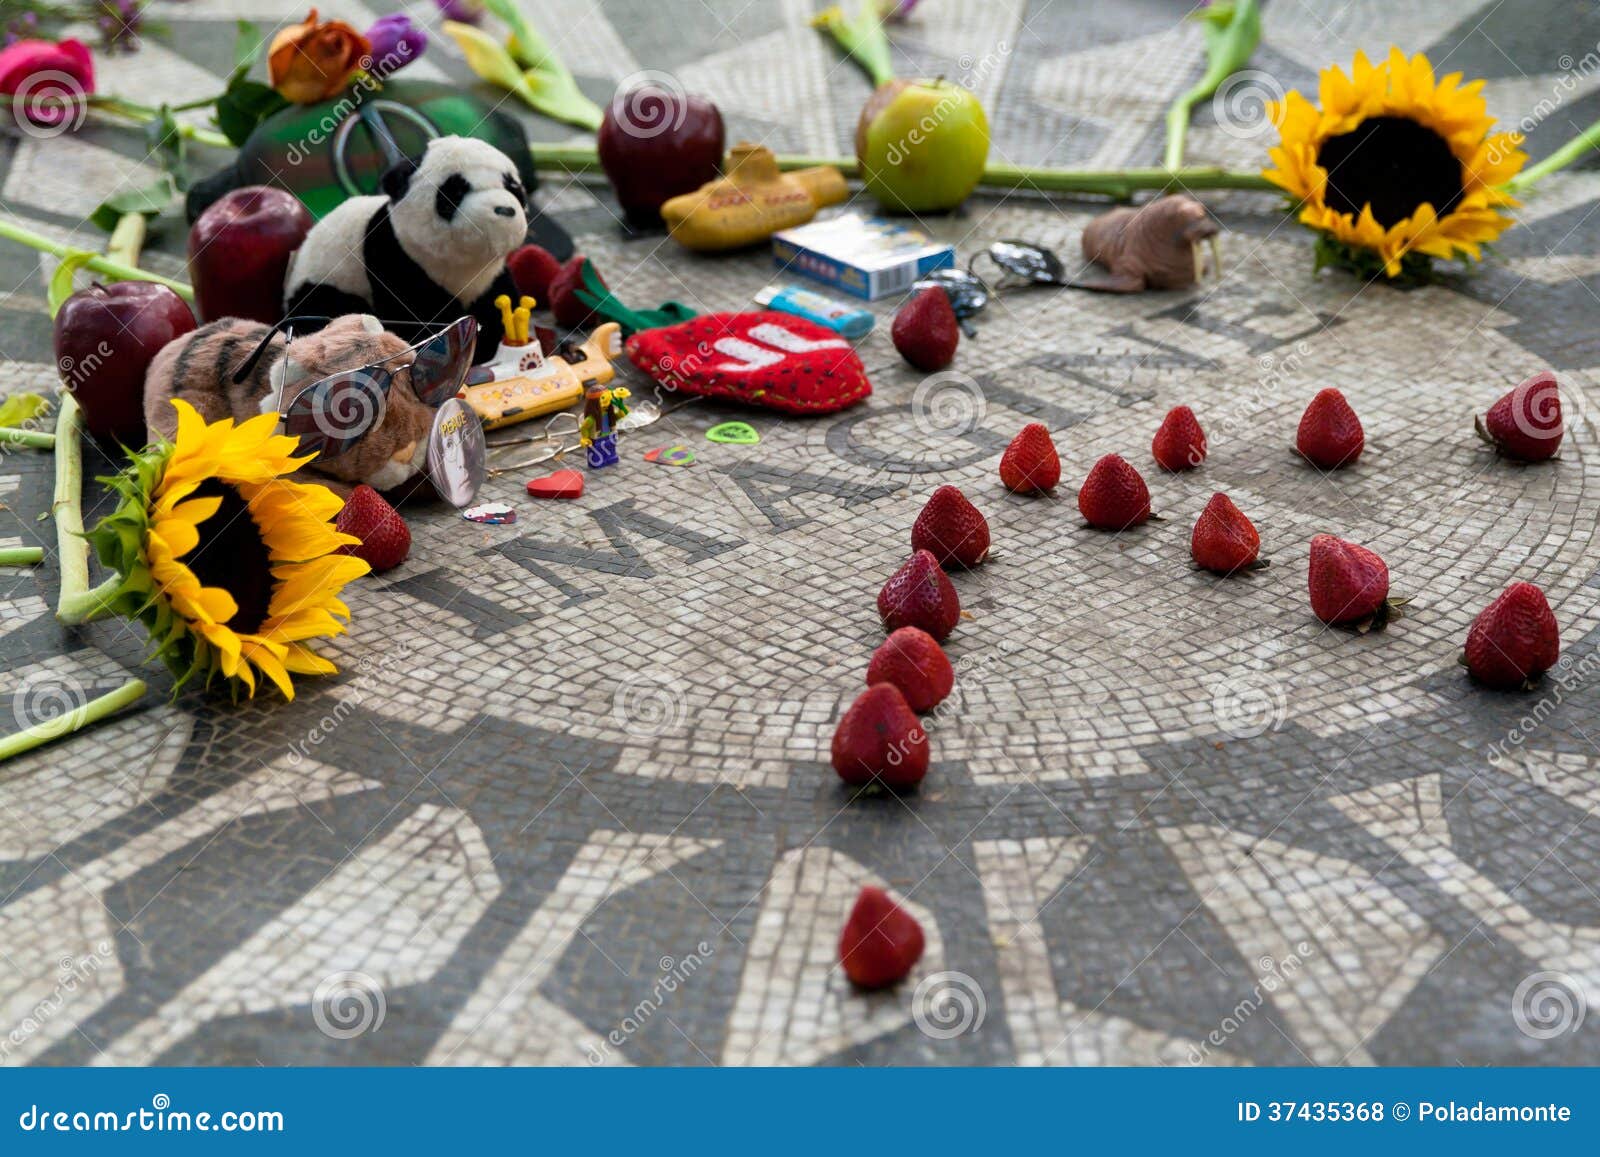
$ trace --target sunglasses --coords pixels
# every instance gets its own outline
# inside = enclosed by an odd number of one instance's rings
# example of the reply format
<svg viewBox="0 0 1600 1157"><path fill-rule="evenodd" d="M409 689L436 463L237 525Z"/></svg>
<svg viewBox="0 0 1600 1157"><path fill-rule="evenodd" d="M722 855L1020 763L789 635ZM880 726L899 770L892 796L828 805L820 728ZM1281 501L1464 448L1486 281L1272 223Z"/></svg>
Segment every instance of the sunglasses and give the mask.
<svg viewBox="0 0 1600 1157"><path fill-rule="evenodd" d="M277 400L283 432L300 440L301 451L331 458L345 453L381 422L396 370L389 365L410 353L411 388L421 403L435 409L459 392L473 361L478 330L476 319L465 315L432 336L375 364L344 370L322 377L299 391L286 409L280 396ZM280 331L285 335L285 348L293 340L295 323L328 322L333 318L317 315L295 315L275 324L231 377L235 385L245 381Z"/></svg>

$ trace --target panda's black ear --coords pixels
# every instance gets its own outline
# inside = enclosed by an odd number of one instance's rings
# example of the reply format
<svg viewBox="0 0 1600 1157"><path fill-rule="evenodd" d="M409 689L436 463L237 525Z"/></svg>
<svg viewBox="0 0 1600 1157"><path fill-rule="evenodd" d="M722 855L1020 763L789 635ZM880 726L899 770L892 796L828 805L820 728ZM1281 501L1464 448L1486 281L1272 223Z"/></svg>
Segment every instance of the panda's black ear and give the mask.
<svg viewBox="0 0 1600 1157"><path fill-rule="evenodd" d="M382 193L393 201L397 201L403 198L408 188L411 177L418 169L418 163L410 158L404 158L393 165L383 173L380 184Z"/></svg>

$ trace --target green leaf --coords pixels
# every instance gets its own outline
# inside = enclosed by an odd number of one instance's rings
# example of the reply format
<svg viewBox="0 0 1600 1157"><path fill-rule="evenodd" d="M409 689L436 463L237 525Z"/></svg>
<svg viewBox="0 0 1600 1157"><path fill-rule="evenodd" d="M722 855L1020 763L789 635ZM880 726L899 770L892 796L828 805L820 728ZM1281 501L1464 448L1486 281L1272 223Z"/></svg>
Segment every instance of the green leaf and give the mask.
<svg viewBox="0 0 1600 1157"><path fill-rule="evenodd" d="M168 174L163 174L158 180L146 186L121 192L103 201L90 215L91 223L109 233L114 229L122 216L131 213L139 213L148 217L158 215L168 207L177 191L173 178Z"/></svg>
<svg viewBox="0 0 1600 1157"><path fill-rule="evenodd" d="M181 192L188 189L188 178L186 166L186 144L170 106L163 104L144 129L146 143L149 150L160 158L162 168L170 177L176 189Z"/></svg>
<svg viewBox="0 0 1600 1157"><path fill-rule="evenodd" d="M287 106L289 102L268 85L249 80L239 79L230 84L217 101L216 109L218 126L232 144L241 147L259 123Z"/></svg>
<svg viewBox="0 0 1600 1157"><path fill-rule="evenodd" d="M0 426L16 428L33 419L49 412L51 402L37 393L23 392L11 395L0 401Z"/></svg>
<svg viewBox="0 0 1600 1157"><path fill-rule="evenodd" d="M227 88L246 75L259 55L266 42L266 35L250 21L241 19L236 22L236 37L234 49L234 67L228 78Z"/></svg>
<svg viewBox="0 0 1600 1157"><path fill-rule="evenodd" d="M73 279L77 271L97 255L89 251L75 251L61 260L48 285L47 300L50 314L53 318L64 302L74 291Z"/></svg>

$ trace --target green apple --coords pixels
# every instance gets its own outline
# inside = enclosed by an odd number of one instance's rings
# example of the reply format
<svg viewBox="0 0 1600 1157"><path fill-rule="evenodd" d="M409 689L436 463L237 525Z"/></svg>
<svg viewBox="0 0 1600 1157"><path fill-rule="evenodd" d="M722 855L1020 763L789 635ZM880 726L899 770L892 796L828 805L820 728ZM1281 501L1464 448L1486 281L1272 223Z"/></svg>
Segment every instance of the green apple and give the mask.
<svg viewBox="0 0 1600 1157"><path fill-rule="evenodd" d="M881 84L864 105L858 123L855 142L863 180L868 191L887 209L916 212L942 211L956 208L973 192L984 170L990 142L987 119L978 98L964 86L944 80L908 80L896 78Z"/></svg>

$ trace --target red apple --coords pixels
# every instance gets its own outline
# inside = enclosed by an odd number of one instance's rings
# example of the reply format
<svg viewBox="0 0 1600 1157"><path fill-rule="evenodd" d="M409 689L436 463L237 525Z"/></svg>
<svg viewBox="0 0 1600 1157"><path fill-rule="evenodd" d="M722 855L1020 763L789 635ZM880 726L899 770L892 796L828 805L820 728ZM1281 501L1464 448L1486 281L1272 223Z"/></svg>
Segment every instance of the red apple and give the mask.
<svg viewBox="0 0 1600 1157"><path fill-rule="evenodd" d="M165 344L197 328L194 316L183 300L166 286L144 281L126 281L106 286L98 284L72 294L62 305L54 320L54 349L62 382L82 407L85 428L98 442L140 448L146 439L143 405L144 378L149 364Z"/></svg>
<svg viewBox="0 0 1600 1157"><path fill-rule="evenodd" d="M597 138L599 160L630 223L647 227L660 225L659 207L671 197L694 190L717 176L724 152L725 132L720 112L708 98L657 85L646 85L615 94L605 113Z"/></svg>
<svg viewBox="0 0 1600 1157"><path fill-rule="evenodd" d="M285 282L292 254L303 242L313 223L312 215L296 197L284 190L268 186L246 186L231 191L206 208L191 227L188 243L189 270L201 319L207 322L229 315L274 325L283 315Z"/></svg>

